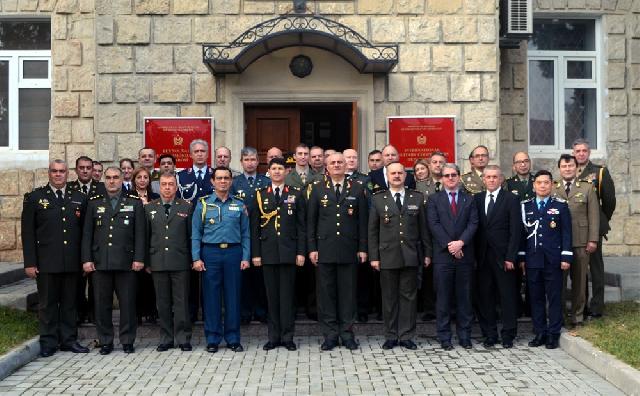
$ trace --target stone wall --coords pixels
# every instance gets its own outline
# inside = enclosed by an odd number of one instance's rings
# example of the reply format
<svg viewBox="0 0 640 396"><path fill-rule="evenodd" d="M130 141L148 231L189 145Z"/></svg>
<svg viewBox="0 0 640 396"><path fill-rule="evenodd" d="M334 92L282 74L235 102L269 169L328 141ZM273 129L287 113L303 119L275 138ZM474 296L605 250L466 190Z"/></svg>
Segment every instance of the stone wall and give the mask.
<svg viewBox="0 0 640 396"><path fill-rule="evenodd" d="M603 73L603 125L605 157L593 161L606 164L610 170L616 186L617 204L608 241L605 246L605 254L618 255L640 255L640 200L640 160L633 156L631 150L640 146L640 0L536 0L533 7L538 14L546 13L602 17L603 50L600 57L604 64ZM526 81L527 77L526 43L521 50L503 50L501 54L500 91L501 132L502 164L507 170L511 165L511 161L505 153L527 149ZM555 159L534 159L534 167L556 169Z"/></svg>

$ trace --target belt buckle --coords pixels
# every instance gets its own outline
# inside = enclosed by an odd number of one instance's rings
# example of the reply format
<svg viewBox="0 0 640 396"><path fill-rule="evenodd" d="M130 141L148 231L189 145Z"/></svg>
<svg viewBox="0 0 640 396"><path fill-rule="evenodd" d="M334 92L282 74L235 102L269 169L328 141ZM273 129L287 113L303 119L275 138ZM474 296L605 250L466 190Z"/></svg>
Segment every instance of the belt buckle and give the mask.
<svg viewBox="0 0 640 396"><path fill-rule="evenodd" d="M224 249L228 248L228 244L226 243L220 243L219 246L219 248Z"/></svg>

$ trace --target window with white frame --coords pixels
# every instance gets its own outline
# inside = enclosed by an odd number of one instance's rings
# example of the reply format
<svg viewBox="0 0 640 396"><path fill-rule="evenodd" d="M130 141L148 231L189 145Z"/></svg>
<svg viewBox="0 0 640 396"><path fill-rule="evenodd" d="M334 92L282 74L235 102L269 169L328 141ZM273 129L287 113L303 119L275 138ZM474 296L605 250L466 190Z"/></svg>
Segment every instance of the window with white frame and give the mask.
<svg viewBox="0 0 640 396"><path fill-rule="evenodd" d="M49 143L48 132L51 109L51 25L49 20L0 20L0 150L48 150Z"/></svg>
<svg viewBox="0 0 640 396"><path fill-rule="evenodd" d="M599 40L600 21L596 19L536 19L534 21L534 33L528 44L528 71L529 143L530 151L556 153L571 148L574 140L578 138L584 138L589 140L593 149L600 147L601 104L599 66L600 49Z"/></svg>

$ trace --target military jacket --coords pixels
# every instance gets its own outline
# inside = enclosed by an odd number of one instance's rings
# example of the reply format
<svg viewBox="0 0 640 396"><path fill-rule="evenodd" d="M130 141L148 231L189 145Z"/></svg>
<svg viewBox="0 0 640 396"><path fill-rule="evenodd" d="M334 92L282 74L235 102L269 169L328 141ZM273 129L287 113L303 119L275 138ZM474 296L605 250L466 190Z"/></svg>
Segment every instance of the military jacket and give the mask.
<svg viewBox="0 0 640 396"><path fill-rule="evenodd" d="M464 174L460 177L462 185L469 194L472 195L486 190L481 177L473 168L470 172Z"/></svg>
<svg viewBox="0 0 640 396"><path fill-rule="evenodd" d="M104 182L99 182L91 181L89 190L87 194L86 194L88 198L100 194L106 194L106 190ZM77 180L67 183L66 188L69 190L77 191L82 193L81 186L80 182Z"/></svg>
<svg viewBox="0 0 640 396"><path fill-rule="evenodd" d="M66 188L66 193L62 204L58 203L57 198L50 186L47 185L25 194L21 219L21 227L24 261L24 267L37 267L40 272L47 273L80 272L82 268L80 257L80 249L82 237L82 229L86 208L86 198L82 193Z"/></svg>
<svg viewBox="0 0 640 396"><path fill-rule="evenodd" d="M270 184L271 180L263 175L258 174L254 177L253 184L249 184L249 182L244 174L241 174L233 178L230 194L242 200L245 204L250 213L254 209L255 205L256 190L264 187Z"/></svg>
<svg viewBox="0 0 640 396"><path fill-rule="evenodd" d="M603 166L597 165L589 161L582 171L579 171L578 178L584 180L590 180L592 183L600 202L601 209L600 220L600 235L606 235L611 228L609 223L615 210L616 204L615 186L611 176L607 168Z"/></svg>
<svg viewBox="0 0 640 396"><path fill-rule="evenodd" d="M595 190L590 181L581 181L577 179L572 183L568 197L565 190L564 180L556 182L553 192L554 196L566 200L571 214L572 224L572 239L573 247L585 247L588 241L598 242L599 238L600 212L600 207Z"/></svg>
<svg viewBox="0 0 640 396"><path fill-rule="evenodd" d="M350 175L347 177L351 180L357 181L361 182L366 186L369 180L369 179L368 175L362 173L356 170Z"/></svg>
<svg viewBox="0 0 640 396"><path fill-rule="evenodd" d="M190 270L192 261L191 257L192 207L190 202L180 199L175 199L167 215L161 199L156 199L145 206L147 251L148 257L144 264L150 266L153 271L171 271Z"/></svg>
<svg viewBox="0 0 640 396"><path fill-rule="evenodd" d="M514 175L506 180L506 186L507 190L517 196L521 202L535 197L535 194L533 190L533 186L534 178L532 174L529 174L528 178L524 180L521 180L518 175Z"/></svg>
<svg viewBox="0 0 640 396"><path fill-rule="evenodd" d="M178 187L178 197L191 202L207 195L212 194L213 190L213 186L211 182L211 178L213 173L213 169L209 167L205 167L206 170L200 181L194 171L192 166L181 171L177 173Z"/></svg>
<svg viewBox="0 0 640 396"><path fill-rule="evenodd" d="M416 190L420 192L424 195L425 202L428 201L429 197L443 189L444 187L441 181L436 182L433 178L429 177L428 179L416 182ZM438 186L437 183L441 183Z"/></svg>
<svg viewBox="0 0 640 396"><path fill-rule="evenodd" d="M319 263L357 263L357 252L367 252L367 239L368 205L364 191L364 187L361 183L345 179L346 189L342 185L340 197L336 197L335 188L330 178L325 177L322 181L318 180L308 187L307 226L308 249L310 252L319 251Z"/></svg>
<svg viewBox="0 0 640 396"><path fill-rule="evenodd" d="M315 172L310 166L308 169L306 175L306 179L304 183L303 182L295 167L294 167L289 174L285 177L285 184L294 187L300 188L301 190L305 190L307 186L317 180L321 180L324 176Z"/></svg>
<svg viewBox="0 0 640 396"><path fill-rule="evenodd" d="M432 253L431 239L426 222L425 198L423 194L417 191L406 189L401 211L397 206L393 194L388 190L377 193L373 196L369 216L368 230L369 260L374 261L380 261L380 269L395 269L418 266L424 262L424 256L431 257Z"/></svg>
<svg viewBox="0 0 640 396"><path fill-rule="evenodd" d="M81 257L83 262L94 262L97 271L123 271L130 270L134 261L145 262L145 228L146 222L142 203L137 197L126 195L119 195L116 210L112 209L110 197L102 195L96 195L89 200L83 228L82 250Z"/></svg>
<svg viewBox="0 0 640 396"><path fill-rule="evenodd" d="M262 264L296 263L296 255L306 256L306 206L303 193L300 189L284 184L282 188L280 203L276 202L275 193L270 185L257 191L251 215L251 257L261 257Z"/></svg>

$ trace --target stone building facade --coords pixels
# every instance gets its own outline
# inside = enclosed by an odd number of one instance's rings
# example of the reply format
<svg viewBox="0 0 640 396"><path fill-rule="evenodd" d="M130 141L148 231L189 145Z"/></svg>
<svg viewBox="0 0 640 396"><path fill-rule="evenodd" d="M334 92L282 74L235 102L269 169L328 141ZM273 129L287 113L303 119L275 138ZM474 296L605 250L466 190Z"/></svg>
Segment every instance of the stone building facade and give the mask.
<svg viewBox="0 0 640 396"><path fill-rule="evenodd" d="M203 62L203 44L228 44L245 31L269 19L294 12L292 0L1 0L0 21L27 17L51 20L51 115L48 150L28 156L12 150L1 153L0 168L0 261L21 261L20 223L22 194L46 182L47 159L65 158L71 165L80 154L111 164L125 157L135 158L142 143L142 120L148 116L210 116L215 118L215 146L227 145L236 157L244 143L244 108L248 103L315 102L358 102L358 145L363 165L367 152L386 143L386 116L430 114L457 116L458 163L467 168L466 155L477 143L489 146L493 161L510 169L512 151L528 148L527 44L523 41L519 49L499 48L499 0L309 0L306 15L316 14L344 24L374 44L398 44L398 63L389 73L361 74L337 54L308 47L291 47L263 56L239 75L214 75ZM619 202L606 252L613 254L640 254L640 227L640 161L631 156L632 147L639 147L640 83L640 0L534 0L535 15L596 17L603 36L600 61L603 72L601 145L596 152L597 161L607 162L615 179ZM314 60L314 73L302 80L291 75L286 68L292 55L305 54ZM536 167L556 167L549 153L532 154Z"/></svg>

